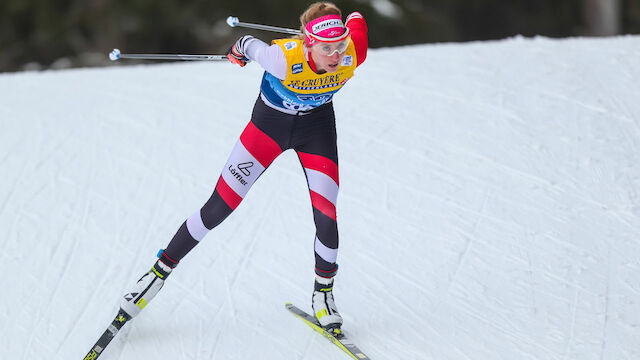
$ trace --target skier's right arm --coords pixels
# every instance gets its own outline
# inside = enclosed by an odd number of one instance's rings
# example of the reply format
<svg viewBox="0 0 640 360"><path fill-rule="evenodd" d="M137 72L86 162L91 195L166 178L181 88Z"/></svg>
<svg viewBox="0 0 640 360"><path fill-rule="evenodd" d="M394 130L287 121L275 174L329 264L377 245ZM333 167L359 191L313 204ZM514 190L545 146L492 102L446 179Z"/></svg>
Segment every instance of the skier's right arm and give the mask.
<svg viewBox="0 0 640 360"><path fill-rule="evenodd" d="M282 80L286 77L287 69L286 59L283 51L281 47L277 45L269 45L262 41L249 35L245 35L239 39L228 51L227 56L231 62L243 66L250 60L256 61L269 73Z"/></svg>

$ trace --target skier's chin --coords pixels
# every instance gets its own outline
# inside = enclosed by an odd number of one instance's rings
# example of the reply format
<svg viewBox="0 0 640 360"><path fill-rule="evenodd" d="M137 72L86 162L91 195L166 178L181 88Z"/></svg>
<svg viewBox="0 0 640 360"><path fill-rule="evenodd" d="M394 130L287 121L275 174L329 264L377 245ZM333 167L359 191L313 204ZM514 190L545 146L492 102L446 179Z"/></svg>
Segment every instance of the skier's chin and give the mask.
<svg viewBox="0 0 640 360"><path fill-rule="evenodd" d="M324 68L327 72L332 73L337 71L339 64L337 63L330 63L332 64L327 64Z"/></svg>

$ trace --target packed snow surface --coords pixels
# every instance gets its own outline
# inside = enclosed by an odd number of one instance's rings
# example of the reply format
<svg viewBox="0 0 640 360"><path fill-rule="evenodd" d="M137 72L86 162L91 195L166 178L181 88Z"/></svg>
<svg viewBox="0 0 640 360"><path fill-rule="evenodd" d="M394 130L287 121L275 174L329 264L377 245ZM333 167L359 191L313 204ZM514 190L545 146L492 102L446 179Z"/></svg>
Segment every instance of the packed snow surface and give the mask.
<svg viewBox="0 0 640 360"><path fill-rule="evenodd" d="M338 207L340 236L339 271L334 292L346 331L371 359L580 359L640 359L640 69L640 36L596 39L511 38L504 41L414 46L371 50L365 63L334 100L338 124L341 186ZM0 75L0 321L0 359L81 359L115 316L122 293L153 265L157 251L166 245L182 222L207 200L238 136L250 118L262 72L256 63L241 69L226 62L172 63ZM345 360L347 355L284 310L288 300L309 311L313 280L314 227L306 180L294 152L283 153L255 185L239 208L185 257L154 301L119 333L100 359L266 359Z"/></svg>

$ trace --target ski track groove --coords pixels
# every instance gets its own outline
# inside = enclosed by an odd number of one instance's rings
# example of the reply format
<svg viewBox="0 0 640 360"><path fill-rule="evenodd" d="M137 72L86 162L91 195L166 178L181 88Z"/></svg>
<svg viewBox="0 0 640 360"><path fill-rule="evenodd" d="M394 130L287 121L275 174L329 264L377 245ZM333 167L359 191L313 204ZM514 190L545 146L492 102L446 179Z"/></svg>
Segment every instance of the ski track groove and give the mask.
<svg viewBox="0 0 640 360"><path fill-rule="evenodd" d="M65 277L70 267L69 265L77 248L78 240L78 236L72 236L71 245L71 250L60 256L64 258L58 272L56 275L56 280L46 302L48 304L52 303L59 291L61 283L65 280ZM61 244L56 244L54 247L54 252L51 258L58 258L58 250L65 247L68 242L68 237L63 237ZM42 313L42 307L39 307L37 321L34 328L40 328L40 324L44 316ZM35 331L31 331L31 337L30 337L28 349L31 349L32 339L35 334ZM56 351L58 351L63 344L59 344ZM70 227L67 224L65 228ZM48 307L47 310L51 310Z"/></svg>
<svg viewBox="0 0 640 360"><path fill-rule="evenodd" d="M211 359L216 359L216 354L219 348L220 340L223 333L222 331L221 331L217 333L213 342L212 343L211 355Z"/></svg>
<svg viewBox="0 0 640 360"><path fill-rule="evenodd" d="M38 158L38 161L34 164L33 169L39 169L45 164L51 161L55 158L54 155L57 155L59 151L61 151L68 142L72 141L77 138L77 136L80 131L80 127L73 127L73 129L69 131L65 134L60 136L64 139L59 140L53 144L52 148L47 150L43 156Z"/></svg>
<svg viewBox="0 0 640 360"><path fill-rule="evenodd" d="M516 225L512 221L506 220L499 217L486 214L481 214L476 210L474 210L465 205L461 205L446 198L446 196L441 196L429 192L425 190L416 191L427 198L435 200L447 207L451 207L464 213L468 213L477 216L481 216L486 220L490 220L498 224L511 226ZM411 225L415 221L411 217L417 215L414 213L400 212L392 210L386 215L393 220L394 223L405 223ZM347 195L343 195L348 198L351 202L362 205L361 208L366 208L371 205L365 200L355 197L351 197ZM400 185L400 182L385 180L388 182Z"/></svg>
<svg viewBox="0 0 640 360"><path fill-rule="evenodd" d="M65 278L66 274L69 269L69 265L73 259L77 249L79 237L77 233L72 233L70 234L65 230L70 228L72 222L68 222L65 226L62 234L68 233L64 236L63 234L62 244L56 244L54 248L54 253L52 254L52 258L57 258L58 251L66 245L70 236L71 238L71 251L67 251L66 255L62 264L61 269L60 276L58 276L48 302L51 303L57 294L61 283ZM81 216L78 223L81 224L80 229L85 229L87 221L91 216L90 215L91 202L90 197L84 199L81 203L83 208ZM86 182L82 190L82 193L86 194L90 193L92 180L95 178L95 166L91 166L91 173L88 177L89 181Z"/></svg>
<svg viewBox="0 0 640 360"><path fill-rule="evenodd" d="M607 109L601 106L597 106L574 98L563 94L551 91L544 91L539 94L550 98L555 99L561 100L562 103L569 103L580 107L586 110L596 112L599 114L604 114L609 113Z"/></svg>
<svg viewBox="0 0 640 360"><path fill-rule="evenodd" d="M260 221L254 226L254 230L252 234L252 239L249 244L245 247L246 251L242 261L230 278L225 273L226 297L225 302L216 307L212 306L212 310L214 310L214 314L211 320L211 328L217 322L219 317L222 313L222 310L227 306L231 307L230 314L236 314L237 310L234 308L232 294L236 282L241 273L246 267L257 242L259 237L257 235L261 227L266 221L266 217L262 217ZM185 293L193 295L195 299L200 298L200 294L197 293L190 288L183 285L179 282L175 282L175 286L179 288L183 294ZM221 333L218 333L211 352L214 356L218 348L217 340L220 340ZM238 319L236 315L232 315L231 319L236 323L243 320ZM214 260L214 262L221 257L217 256ZM198 334L200 339L202 334Z"/></svg>
<svg viewBox="0 0 640 360"><path fill-rule="evenodd" d="M412 286L416 290L423 295L427 296L432 294L425 291L423 285L417 282L409 276L403 274L396 271L392 271L388 273L399 279L403 281ZM363 252L357 255L362 259L365 260L375 265L373 268L383 268L384 266L380 261L373 257Z"/></svg>
<svg viewBox="0 0 640 360"><path fill-rule="evenodd" d="M526 252L527 266L527 272L529 280L528 282L530 293L531 305L535 313L537 313L539 308L537 297L536 285L535 276L534 278L535 270L533 264L531 260L531 256L529 252Z"/></svg>
<svg viewBox="0 0 640 360"><path fill-rule="evenodd" d="M27 329L29 336L23 351L21 359L29 359L32 357L27 357L28 352L33 350L33 342L37 332L32 329L36 329L40 328L40 324L42 320L43 315L42 314L44 306L41 306L42 300L39 303L38 309L35 315L34 327Z"/></svg>
<svg viewBox="0 0 640 360"><path fill-rule="evenodd" d="M55 284L54 290L49 299L48 303L52 303L59 291L61 283L65 280L65 277L70 268L70 264L73 258L73 254L77 254L78 240L78 236L72 236L71 251L67 252L67 256L65 258L61 269L61 273L57 280ZM55 353L57 354L77 324L77 322L74 322L71 328L66 333L63 338L59 343ZM83 314L87 309L90 303L86 302L80 309L80 313Z"/></svg>
<svg viewBox="0 0 640 360"><path fill-rule="evenodd" d="M550 272L544 272L543 274L549 278L554 280L569 287L578 289L588 295L593 296L597 296L602 295L599 293L584 287L577 283L571 281L563 277L554 274ZM541 291L543 293L549 296L553 297L557 297L559 299L563 299L565 302L566 300L564 297L555 295L553 293Z"/></svg>
<svg viewBox="0 0 640 360"><path fill-rule="evenodd" d="M488 113L495 114L494 117L496 119L501 118L501 114L507 119L512 120L522 125L527 125L527 121L516 113L511 111L506 108L495 105L486 101L474 101L470 104L468 96L458 96L448 95L437 92L439 90L432 90L428 95L438 98L449 100L458 103L466 105L470 105L471 104L483 110L487 110ZM416 90L419 89L419 86L415 86ZM427 135L427 133L423 132L422 135Z"/></svg>
<svg viewBox="0 0 640 360"><path fill-rule="evenodd" d="M579 291L576 287L574 290L574 298L571 307L571 320L568 340L567 338L564 354L564 359L569 359L569 352L571 348L575 335L575 327L576 323L577 313L579 294Z"/></svg>
<svg viewBox="0 0 640 360"><path fill-rule="evenodd" d="M469 307L469 305L465 303L458 303L460 309L461 309L469 315L494 328L505 335L513 338L519 341L517 344L526 344L534 346L551 354L557 355L556 351L545 346L534 340L530 339L501 326L496 322L494 320L484 316L479 313L474 309ZM533 355L532 353L527 355Z"/></svg>
<svg viewBox="0 0 640 360"><path fill-rule="evenodd" d="M154 202L151 207L152 208L151 215L147 222L146 230L144 232L144 240L145 248L152 240L157 242L157 239L153 238L154 231L155 227L161 221L157 221L159 218L159 214L162 207L161 205L165 202L166 197L167 179L166 174L167 173L163 172L159 180L159 191L156 193L159 194L155 197Z"/></svg>
<svg viewBox="0 0 640 360"><path fill-rule="evenodd" d="M490 158L478 155L472 155L492 163L498 167L509 170L509 171L543 185L548 190L552 190L555 186L545 179L520 171L497 162ZM448 205L465 212L470 212L474 214L479 214L478 211L471 210L467 207L448 200L447 198L433 193L420 187L416 188L412 188L411 191L417 193L426 197L435 199ZM386 183L394 184L401 188L405 188L405 182L392 177L388 177L384 179ZM499 223L512 225L511 221L506 220L493 216L485 215L485 219L491 219ZM358 168L360 173L364 173L368 176L375 176L378 174L367 168L363 168L356 165ZM482 186L490 187L491 185L486 181L478 181L468 177L464 180L475 182ZM602 203L596 202L595 205L604 206ZM461 175L452 173L451 175L458 177ZM444 166L439 163L439 167L444 168ZM593 203L593 201L589 199L588 203ZM466 154L460 153L462 157ZM394 215L393 210L390 214ZM419 154L420 157L425 155ZM521 207L526 205L520 204ZM407 151L411 153L413 150ZM428 162L431 160L426 160L424 161ZM357 198L355 201L359 201ZM366 203L364 201L359 202ZM374 139L376 141L380 140Z"/></svg>
<svg viewBox="0 0 640 360"><path fill-rule="evenodd" d="M450 150L454 156L461 157L471 157L485 161L491 164L495 167L506 171L515 175L529 180L537 184L544 186L545 190L561 196L563 190L555 183L547 179L505 164L485 155L475 152L464 151L459 147L425 135L425 137L429 138L435 143L442 145L438 148ZM426 157L423 153L413 149L408 150L397 144L366 135L358 134L359 137L370 139L370 141L384 144L385 147L389 148L393 147L406 152L415 154L424 162L430 163L438 167L444 173L449 173L446 166L440 162L434 161ZM605 207L605 204L594 199L591 195L572 194L568 194L576 197L588 204ZM488 186L487 181L479 180L465 176L467 180L481 185ZM405 183L389 176L386 180L401 185ZM411 189L429 196L428 192L419 187ZM450 173L454 176L464 176L464 174L460 174ZM373 174L370 170L363 169Z"/></svg>
<svg viewBox="0 0 640 360"><path fill-rule="evenodd" d="M609 319L609 309L610 293L611 271L611 259L612 257L611 244L609 244L607 260L606 277L606 287L604 297L605 301L604 306L604 318L602 323L601 336L600 359L604 359L606 350L607 342L607 330Z"/></svg>
<svg viewBox="0 0 640 360"><path fill-rule="evenodd" d="M451 291L451 287L455 283L460 269L464 264L467 256L471 249L474 238L465 236L465 247L462 252L458 257L453 274L448 282L447 288L447 292Z"/></svg>
<svg viewBox="0 0 640 360"><path fill-rule="evenodd" d="M11 223L5 236L2 236L3 239L1 245L2 243L2 249L8 249L10 245L9 246L9 242L14 240L17 236L16 232L17 234L18 222L20 221L20 217L16 216ZM12 234L16 234L16 236L12 236ZM2 252L7 252L6 250Z"/></svg>
<svg viewBox="0 0 640 360"><path fill-rule="evenodd" d="M614 217L619 220L620 223L627 226L629 229L635 232L640 232L640 226L636 227L635 227L626 219L618 212L616 211L617 212L606 213L609 215ZM631 240L639 244L640 244L640 240L636 237L631 237Z"/></svg>
<svg viewBox="0 0 640 360"><path fill-rule="evenodd" d="M397 296L391 294L391 298L405 310L405 314L402 315L404 319L406 319L409 324L416 316L416 310L411 306L406 304ZM445 343L452 349L461 353L467 360L471 360L471 358L466 355L467 354L449 341L435 328L428 322L426 322L426 326ZM411 281L411 284L418 287L417 290L423 294L428 295L419 285L415 284ZM364 278L368 275L363 271L359 269L355 270L360 272ZM397 272L391 272L391 274L398 276ZM400 346L399 348L403 349L405 346ZM404 279L403 275L398 277ZM375 260L368 258L371 260L375 262ZM395 315L398 316L397 312ZM381 342L388 341L386 340ZM363 347L366 345L362 345Z"/></svg>
<svg viewBox="0 0 640 360"><path fill-rule="evenodd" d="M373 236L354 246L352 276L366 284L396 289L364 301L356 334L366 335L362 350L375 349L376 359L468 359L513 358L530 359L635 358L638 352L633 304L640 290L636 279L640 224L637 220L640 109L633 100L639 95L637 61L640 36L626 36L603 39L513 39L485 43L436 45L373 50L363 78L345 90L345 104L357 104L338 125L343 143L355 195L341 194L353 211L366 209L364 216L354 213L350 220ZM194 169L202 165L195 159L181 159L159 150L185 123L226 134L241 127L216 118L241 104L239 98L218 102L218 89L202 79L203 74L255 83L256 67L230 73L217 65L171 65L0 75L8 101L0 114L12 123L1 137L0 166L9 170L0 190L0 218L4 223L0 258L27 280L11 279L6 290L24 301L24 309L0 309L0 320L16 326L0 331L12 342L0 357L28 359L44 352L56 358L84 344L88 327L56 312L54 306L74 302L73 316L86 317L100 293L72 295L76 286L104 287L138 270L132 258L145 258L157 224L165 219L164 201L176 203L196 192L197 176L176 176L166 168L187 161ZM214 291L203 291L204 281L188 288L175 281L181 299L165 307L185 311L193 328L176 334L180 347L141 335L135 326L127 326L113 342L105 360L165 354L178 359L222 359L239 357L235 344L246 344L241 335L248 334L258 345L245 351L272 359L288 349L296 359L343 358L344 354L312 331L286 339L271 326L244 316L245 289L275 262L264 258L260 234L275 227L251 221L281 203L266 195L266 201L248 213L249 220L230 232L240 238L221 242L212 263L225 270ZM92 249L114 266L90 285L78 277L88 263L86 249ZM425 270L418 258L429 251L432 258L443 254L444 267ZM356 95L398 79L385 96L372 92L373 102ZM412 59L400 73L391 76L386 71L398 56ZM88 233L101 231L113 226L113 242L99 241ZM281 221L290 238L302 229L302 225ZM278 253L278 261L296 255L283 246ZM133 175L125 191L120 175L130 171ZM453 226L454 244L430 240L449 236ZM165 189L176 181L183 189L179 195ZM279 286L290 287L293 281L274 275ZM148 185L161 189L162 198L153 198ZM398 327L402 335L383 333L387 326ZM374 276L364 270L383 266L381 275ZM417 59L425 55L433 60L423 68ZM212 128L204 128L203 117L212 117ZM155 160L169 156L159 172ZM42 100L37 110L28 96ZM191 141L202 142L207 137L198 133ZM212 302L205 296L225 291ZM179 315L169 314L174 327Z"/></svg>
<svg viewBox="0 0 640 360"><path fill-rule="evenodd" d="M174 338L178 340L179 347L181 350L180 354L184 359L184 354L186 353L185 336L178 331L176 331L176 328L170 325L176 323L176 321L171 321L169 327L173 332L178 334ZM187 296L180 296L179 300L169 312L172 314L176 314L176 309L181 308L183 303L188 302ZM175 320L179 321L182 319L174 315L171 320ZM182 291L180 295L183 295Z"/></svg>
<svg viewBox="0 0 640 360"><path fill-rule="evenodd" d="M307 340L305 344L304 349L302 353L302 355L299 359L303 360L306 359L311 350L311 346L313 343L314 337L311 337L315 334L311 334L307 335Z"/></svg>
<svg viewBox="0 0 640 360"><path fill-rule="evenodd" d="M219 307L223 308L227 306L231 308L230 309L229 314L231 314L231 319L234 324L238 323L237 322L237 317L233 299L232 294L236 279L239 274L239 272L243 271L243 265L245 265L246 257L241 264L237 269L240 269L234 271L233 278L229 280L229 277L225 276L226 293L225 291L226 298L225 302Z"/></svg>
<svg viewBox="0 0 640 360"><path fill-rule="evenodd" d="M77 321L73 321L71 327L67 330L62 338L59 342L54 354L57 357L71 335L78 325L80 323ZM86 313L90 306L94 302L97 293L94 290L89 297L88 301L85 302L79 310L79 314L78 318L84 318ZM104 279L107 278L103 275L101 280L98 284L100 289L104 284Z"/></svg>
<svg viewBox="0 0 640 360"><path fill-rule="evenodd" d="M631 284L627 281L622 281L622 285L629 290L627 291L629 291L636 294L640 296L640 289L638 289L634 288L632 284Z"/></svg>
<svg viewBox="0 0 640 360"><path fill-rule="evenodd" d="M235 323L237 321L236 310L233 304L234 302L231 294L237 280L241 273L246 269L250 259L252 258L254 250L259 238L260 230L269 217L261 216L260 219L254 227L253 225L253 230L249 236L252 236L249 244L245 246L245 251L243 255L242 260L239 266L237 266L230 280L226 282L227 286L227 302L231 309L232 318ZM268 201L265 203L273 204L274 193L272 193L268 197ZM224 276L227 280L228 277Z"/></svg>
<svg viewBox="0 0 640 360"><path fill-rule="evenodd" d="M25 162L23 166L20 167L19 174L15 177L15 181L11 185L10 187L7 187L8 191L6 195L1 204L0 211L0 215L3 218L7 218L6 215L7 209L12 203L14 198L16 198L16 190L20 187L16 186L25 176L26 170L28 167L28 162ZM2 249L7 249L7 243L11 236L3 236ZM8 235L13 232L16 224L20 217L16 217L13 222Z"/></svg>
<svg viewBox="0 0 640 360"><path fill-rule="evenodd" d="M483 218L488 201L491 196L489 190L486 190L480 210L478 212L478 216L472 227L469 237L465 237L465 247L463 251L460 255L453 274L451 278L447 287L447 292L450 292L451 287L456 280L458 273L460 269L464 264L466 258L472 246L474 239L473 235L476 233L478 225Z"/></svg>
<svg viewBox="0 0 640 360"><path fill-rule="evenodd" d="M203 339L204 329L203 322L203 318L202 320L201 318L197 320L197 329L195 339L195 352L196 356L202 352L204 342ZM182 358L187 359L188 349L183 346L181 346L181 350Z"/></svg>

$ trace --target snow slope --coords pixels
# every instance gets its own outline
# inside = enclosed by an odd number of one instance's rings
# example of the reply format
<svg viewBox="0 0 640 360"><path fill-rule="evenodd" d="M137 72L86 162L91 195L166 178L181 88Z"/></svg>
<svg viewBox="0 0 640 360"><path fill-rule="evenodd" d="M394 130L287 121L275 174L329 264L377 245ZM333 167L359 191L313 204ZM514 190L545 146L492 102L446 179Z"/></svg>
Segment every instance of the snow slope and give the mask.
<svg viewBox="0 0 640 360"><path fill-rule="evenodd" d="M348 333L372 359L639 359L640 347L640 36L598 39L511 39L493 42L429 45L371 50L366 63L334 101L338 119L341 185L338 210L341 245L335 293ZM81 359L115 315L121 294L153 264L157 250L166 245L180 224L208 198L235 141L249 119L262 72L256 64L241 68L225 63L184 63L32 73L0 74L0 289L0 359ZM346 359L346 355L285 311L286 300L309 309L313 278L313 221L304 175L293 152L285 152L263 176L236 211L185 258L156 299L118 335L100 359Z"/></svg>

